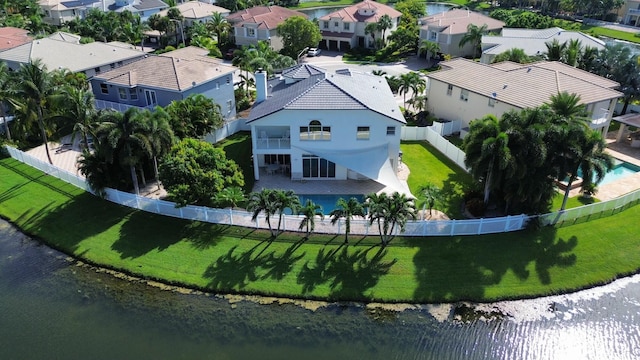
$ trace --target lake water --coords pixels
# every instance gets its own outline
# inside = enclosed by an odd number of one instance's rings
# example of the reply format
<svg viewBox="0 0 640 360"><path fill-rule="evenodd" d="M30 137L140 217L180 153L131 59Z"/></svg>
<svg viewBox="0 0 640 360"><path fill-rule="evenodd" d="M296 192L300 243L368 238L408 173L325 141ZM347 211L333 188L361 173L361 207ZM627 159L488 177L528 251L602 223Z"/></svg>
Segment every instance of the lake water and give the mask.
<svg viewBox="0 0 640 360"><path fill-rule="evenodd" d="M477 305L459 313L472 315L463 317L453 316L452 305L425 305L398 313L391 311L371 311L358 304L334 304L312 311L297 305L261 305L251 301L231 302L227 299L212 295L192 295L158 289L138 282L125 281L74 263L61 254L28 238L0 219L0 359L415 359L640 359L640 276L630 277L606 286L570 295L522 301ZM490 319L478 318L479 310Z"/></svg>
<svg viewBox="0 0 640 360"><path fill-rule="evenodd" d="M345 7L343 5L338 7L326 7L311 9L303 9L299 11L304 13L308 15L310 19L315 19L331 13ZM432 15L447 11L453 7L449 4L441 3L427 3L426 6L427 15Z"/></svg>

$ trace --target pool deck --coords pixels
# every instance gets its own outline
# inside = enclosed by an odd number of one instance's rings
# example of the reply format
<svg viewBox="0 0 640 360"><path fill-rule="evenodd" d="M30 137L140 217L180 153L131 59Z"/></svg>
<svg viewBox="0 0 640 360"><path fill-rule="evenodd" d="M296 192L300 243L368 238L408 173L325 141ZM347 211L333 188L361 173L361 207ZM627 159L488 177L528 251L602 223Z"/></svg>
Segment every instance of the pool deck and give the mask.
<svg viewBox="0 0 640 360"><path fill-rule="evenodd" d="M611 183L600 186L596 196L599 200L604 201L613 199L640 188L640 171L638 173L624 177ZM617 132L610 132L607 137L607 152L615 158L635 165L640 166L640 148L632 148L629 141L625 140L619 143L614 142Z"/></svg>

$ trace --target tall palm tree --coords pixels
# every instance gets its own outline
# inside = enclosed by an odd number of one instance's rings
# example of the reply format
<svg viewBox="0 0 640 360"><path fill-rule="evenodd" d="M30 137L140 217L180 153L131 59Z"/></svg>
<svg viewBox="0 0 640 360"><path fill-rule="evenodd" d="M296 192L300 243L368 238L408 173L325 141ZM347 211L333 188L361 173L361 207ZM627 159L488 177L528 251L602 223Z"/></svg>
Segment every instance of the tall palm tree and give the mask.
<svg viewBox="0 0 640 360"><path fill-rule="evenodd" d="M484 118L472 121L470 125L469 133L465 138L463 142L463 148L465 152L465 165L469 168L471 173L475 179L481 180L484 184L484 204L488 203L491 191L500 187L503 178L510 176L507 173L512 170L512 160L511 151L509 147L509 135L500 127L500 121L493 115L486 115Z"/></svg>
<svg viewBox="0 0 640 360"><path fill-rule="evenodd" d="M95 132L97 117L97 112L95 105L93 93L89 90L82 89L68 85L63 88L61 95L55 97L56 102L61 102L61 112L53 117L54 120L71 122L69 123L73 125L72 142L77 134L81 135L83 147L89 149L89 136L95 137Z"/></svg>
<svg viewBox="0 0 640 360"><path fill-rule="evenodd" d="M576 39L570 39L565 51L564 62L570 66L577 67L582 48L582 44L580 40Z"/></svg>
<svg viewBox="0 0 640 360"><path fill-rule="evenodd" d="M36 119L37 121L41 136L49 163L53 165L48 144L48 128L45 122L47 119L51 96L56 93L56 89L53 85L51 73L48 72L46 66L38 59L27 64L22 64L17 74L15 93L11 100L12 104L28 116Z"/></svg>
<svg viewBox="0 0 640 360"><path fill-rule="evenodd" d="M352 197L347 200L343 198L339 198L336 204L336 208L330 212L331 222L334 226L338 222L340 218L345 218L345 239L344 243L347 244L348 242L348 237L351 231L351 221L353 217L358 216L363 218L366 216L365 212L365 208L362 203L359 202L357 198Z"/></svg>
<svg viewBox="0 0 640 360"><path fill-rule="evenodd" d="M442 200L442 192L440 188L435 185L431 183L428 183L420 188L420 193L424 199L425 206L429 207L429 214L432 215L432 209L438 202Z"/></svg>
<svg viewBox="0 0 640 360"><path fill-rule="evenodd" d="M278 235L280 232L280 230L286 209L290 209L295 214L300 207L300 201L298 196L291 190L276 190L275 194L277 210L279 218L277 227Z"/></svg>
<svg viewBox="0 0 640 360"><path fill-rule="evenodd" d="M143 111L143 115L147 123L145 127L146 136L150 145L150 154L151 154L154 166L154 172L156 183L160 186L159 180L158 163L158 158L169 152L175 140L174 134L170 124L170 116L162 107L156 107L156 109L152 112L148 110Z"/></svg>
<svg viewBox="0 0 640 360"><path fill-rule="evenodd" d="M426 59L432 59L437 53L441 51L440 45L437 43L432 41L426 40L422 40L421 42L418 50L420 55L424 53Z"/></svg>
<svg viewBox="0 0 640 360"><path fill-rule="evenodd" d="M271 217L277 213L279 208L277 201L276 190L272 189L268 189L264 188L259 192L254 192L250 194L247 206L247 210L252 213L252 221L255 221L260 213L264 213L269 230L272 237L277 237L279 230L274 230L271 224Z"/></svg>
<svg viewBox="0 0 640 360"><path fill-rule="evenodd" d="M565 91L552 95L548 104L555 113L561 116L569 118L574 117L581 117L586 115L586 111L584 106L580 102L581 99L579 95L574 93L569 93Z"/></svg>
<svg viewBox="0 0 640 360"><path fill-rule="evenodd" d="M379 27L377 23L368 23L365 27L365 35L370 35L373 40L374 44L374 47L377 48L377 46L376 35L379 30Z"/></svg>
<svg viewBox="0 0 640 360"><path fill-rule="evenodd" d="M370 224L377 222L379 233L381 237L381 245L386 246L393 237L394 231L398 228L403 231L408 220L417 218L413 199L407 198L406 195L395 192L390 197L385 193L376 194L374 193L367 195L367 205L369 212L368 216Z"/></svg>
<svg viewBox="0 0 640 360"><path fill-rule="evenodd" d="M387 30L392 28L393 26L393 21L391 17L387 14L381 16L377 23L377 27L381 32L383 46L386 42L385 34Z"/></svg>
<svg viewBox="0 0 640 360"><path fill-rule="evenodd" d="M220 12L214 12L211 17L211 18L206 24L207 29L212 32L215 33L217 42L219 47L223 43L223 39L226 39L226 35L230 32L232 28L230 24Z"/></svg>
<svg viewBox="0 0 640 360"><path fill-rule="evenodd" d="M311 199L307 199L304 205L299 208L298 213L304 216L300 223L299 228L301 230L306 227L306 238L308 238L315 229L315 218L319 217L324 220L324 214L321 206L315 203Z"/></svg>
<svg viewBox="0 0 640 360"><path fill-rule="evenodd" d="M112 156L116 154L120 156L121 163L129 167L131 178L134 188L135 194L139 194L139 188L138 179L136 173L136 166L140 165L144 156L151 157L152 153L152 146L148 137L149 134L148 125L142 112L139 108L132 107L123 113L113 111L105 113L100 119L101 122L96 132L98 136L106 142L112 151Z"/></svg>
<svg viewBox="0 0 640 360"><path fill-rule="evenodd" d="M474 60L477 56L475 55L478 54L480 50L481 40L482 42L482 36L487 32L488 26L487 24L484 24L480 27L474 24L469 24L467 27L467 31L460 40L459 45L460 48L464 47L468 43L473 46L473 52Z"/></svg>

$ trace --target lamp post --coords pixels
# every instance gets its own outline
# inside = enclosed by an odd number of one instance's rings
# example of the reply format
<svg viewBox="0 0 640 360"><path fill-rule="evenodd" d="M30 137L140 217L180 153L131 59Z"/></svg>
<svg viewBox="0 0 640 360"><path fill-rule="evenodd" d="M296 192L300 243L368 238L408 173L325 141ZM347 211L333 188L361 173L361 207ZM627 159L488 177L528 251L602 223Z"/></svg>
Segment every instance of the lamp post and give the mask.
<svg viewBox="0 0 640 360"><path fill-rule="evenodd" d="M180 29L181 38L184 46L186 47L186 45L184 35L183 26L182 22L176 19L169 19L170 21L175 22L179 25Z"/></svg>

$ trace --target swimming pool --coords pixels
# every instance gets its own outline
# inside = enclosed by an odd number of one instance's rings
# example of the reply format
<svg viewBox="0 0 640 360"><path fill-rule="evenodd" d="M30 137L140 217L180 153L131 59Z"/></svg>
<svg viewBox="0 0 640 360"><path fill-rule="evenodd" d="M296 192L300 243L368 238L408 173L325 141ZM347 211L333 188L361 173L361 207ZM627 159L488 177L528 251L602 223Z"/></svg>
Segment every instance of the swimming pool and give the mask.
<svg viewBox="0 0 640 360"><path fill-rule="evenodd" d="M600 186L605 185L637 173L640 172L640 166L629 163L622 161L616 159L614 167L608 172L600 183L597 184ZM582 177L582 173L579 171L577 176Z"/></svg>
<svg viewBox="0 0 640 360"><path fill-rule="evenodd" d="M315 203L321 206L324 214L327 215L333 210L335 209L335 205L339 198L343 198L347 200L352 197L356 198L361 204L364 200L365 196L361 194L353 195L326 194L320 195L315 195L306 194L302 195L299 195L301 205L305 204L307 199L311 200Z"/></svg>

